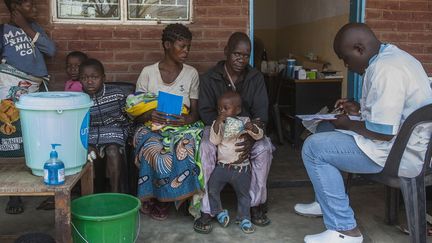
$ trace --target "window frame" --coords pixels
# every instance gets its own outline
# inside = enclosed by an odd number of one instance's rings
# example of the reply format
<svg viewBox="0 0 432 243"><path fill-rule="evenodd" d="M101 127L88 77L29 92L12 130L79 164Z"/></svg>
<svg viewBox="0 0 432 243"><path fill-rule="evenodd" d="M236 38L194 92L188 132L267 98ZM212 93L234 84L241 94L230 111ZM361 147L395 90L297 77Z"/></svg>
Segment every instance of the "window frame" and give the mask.
<svg viewBox="0 0 432 243"><path fill-rule="evenodd" d="M192 24L193 22L193 18L194 0L189 0L189 19L184 21L176 20L129 20L127 14L128 16L128 0L119 0L120 18L119 20L105 19L66 19L57 17L58 14L57 9L57 4L59 0L51 1L51 10L53 14L52 17L52 22L56 24L69 24L92 25L150 25L169 24L173 23Z"/></svg>

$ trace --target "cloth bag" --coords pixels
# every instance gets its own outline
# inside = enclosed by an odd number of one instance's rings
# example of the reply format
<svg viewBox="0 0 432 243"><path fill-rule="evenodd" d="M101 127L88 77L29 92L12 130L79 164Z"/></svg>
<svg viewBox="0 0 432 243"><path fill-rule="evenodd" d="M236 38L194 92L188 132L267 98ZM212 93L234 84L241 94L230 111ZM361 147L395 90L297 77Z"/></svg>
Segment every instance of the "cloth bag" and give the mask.
<svg viewBox="0 0 432 243"><path fill-rule="evenodd" d="M20 71L8 64L2 63L0 66L0 142L0 157L23 157L24 155L23 143L20 120L19 119L19 111L15 106L15 102L17 102L21 95L38 91L40 85L44 80L41 78L37 78Z"/></svg>

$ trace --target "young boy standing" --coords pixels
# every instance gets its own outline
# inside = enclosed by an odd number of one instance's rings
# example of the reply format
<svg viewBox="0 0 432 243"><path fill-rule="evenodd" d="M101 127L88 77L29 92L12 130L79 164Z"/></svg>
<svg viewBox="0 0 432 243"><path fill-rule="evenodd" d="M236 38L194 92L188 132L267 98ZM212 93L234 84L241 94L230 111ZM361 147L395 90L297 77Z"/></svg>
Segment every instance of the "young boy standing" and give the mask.
<svg viewBox="0 0 432 243"><path fill-rule="evenodd" d="M227 183L231 184L236 192L238 200L238 212L237 221L241 229L245 233L254 233L254 227L250 220L251 197L249 192L251 181L251 169L250 162L248 158L244 160L240 157L241 153L236 151L237 147L236 144L242 141L241 135L245 133L249 134L254 140L258 140L262 138L264 133L263 130L251 122L249 117L238 117L242 109L242 100L239 93L232 91L226 91L218 100L218 116L211 126L210 135L210 141L217 146L217 164L210 177L208 183L209 199L211 214L216 216L217 220L222 227L227 227L229 223L229 216L227 210L223 210L220 199L220 192Z"/></svg>

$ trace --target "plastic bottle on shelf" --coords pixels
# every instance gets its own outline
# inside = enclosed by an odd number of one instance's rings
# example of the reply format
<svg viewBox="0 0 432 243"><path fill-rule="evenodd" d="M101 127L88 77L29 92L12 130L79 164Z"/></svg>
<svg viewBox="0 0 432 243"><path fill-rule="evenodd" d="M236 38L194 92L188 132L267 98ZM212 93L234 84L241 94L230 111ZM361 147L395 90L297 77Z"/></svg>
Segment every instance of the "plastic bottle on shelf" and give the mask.
<svg viewBox="0 0 432 243"><path fill-rule="evenodd" d="M294 59L287 59L286 71L285 76L287 78L294 78L294 67L296 63L296 60Z"/></svg>
<svg viewBox="0 0 432 243"><path fill-rule="evenodd" d="M63 162L59 159L58 158L58 154L56 150L55 149L56 146L60 146L60 144L51 144L52 148L52 150L50 153L50 159L45 162L44 167L44 183L48 185L60 185L64 184L65 180L65 167Z"/></svg>
<svg viewBox="0 0 432 243"><path fill-rule="evenodd" d="M306 73L305 69L300 69L298 72L298 78L299 80L303 80L306 79Z"/></svg>

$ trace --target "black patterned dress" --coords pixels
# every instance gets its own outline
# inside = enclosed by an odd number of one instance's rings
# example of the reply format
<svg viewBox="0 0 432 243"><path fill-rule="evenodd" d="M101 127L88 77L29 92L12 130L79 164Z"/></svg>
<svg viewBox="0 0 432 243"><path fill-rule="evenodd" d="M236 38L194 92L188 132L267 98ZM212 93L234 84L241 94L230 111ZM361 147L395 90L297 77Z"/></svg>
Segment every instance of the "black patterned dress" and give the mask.
<svg viewBox="0 0 432 243"><path fill-rule="evenodd" d="M90 121L89 144L98 148L99 149L111 144L116 144L124 147L128 138L131 124L130 120L124 110L125 108L126 96L121 89L113 85L108 84L104 84L102 89L97 93L91 97L94 103L94 104L90 109Z"/></svg>

